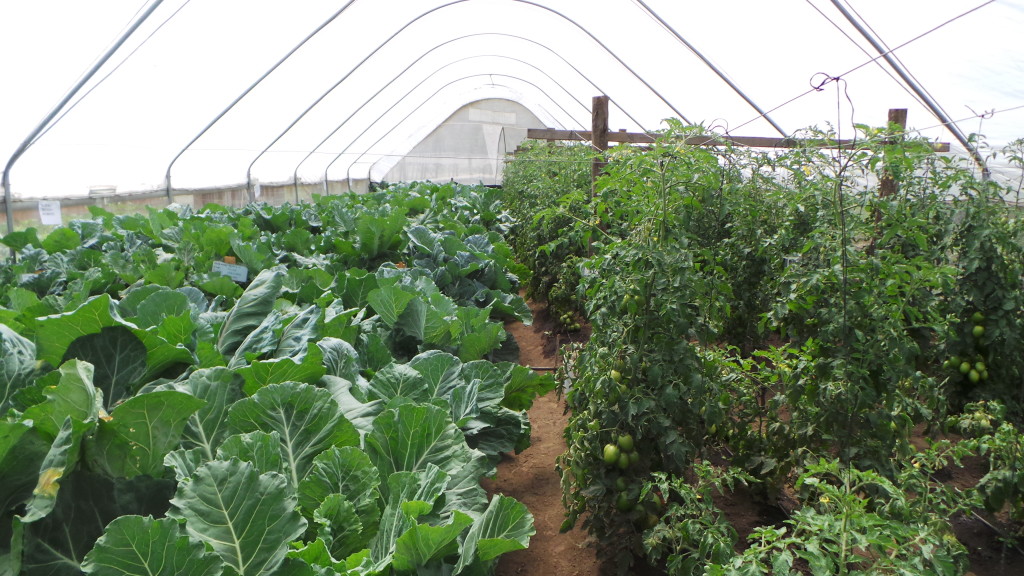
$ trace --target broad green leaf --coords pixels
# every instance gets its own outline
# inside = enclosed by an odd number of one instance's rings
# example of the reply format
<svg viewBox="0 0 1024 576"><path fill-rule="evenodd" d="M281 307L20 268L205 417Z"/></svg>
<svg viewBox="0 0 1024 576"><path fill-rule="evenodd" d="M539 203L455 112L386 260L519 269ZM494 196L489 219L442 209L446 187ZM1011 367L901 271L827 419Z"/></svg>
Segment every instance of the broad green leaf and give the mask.
<svg viewBox="0 0 1024 576"><path fill-rule="evenodd" d="M228 434L227 413L232 404L244 397L242 390L243 378L234 372L225 368L218 367L198 370L192 373L184 384L184 389L195 397L205 401L204 405L190 417L182 434L182 445L187 448L196 447L202 449L208 460L213 458L217 448Z"/></svg>
<svg viewBox="0 0 1024 576"><path fill-rule="evenodd" d="M504 396L500 405L515 411L527 410L531 408L536 397L542 396L555 389L557 385L554 378L551 374L540 374L524 366L512 364L504 379Z"/></svg>
<svg viewBox="0 0 1024 576"><path fill-rule="evenodd" d="M217 459L224 460L236 459L252 463L260 473L273 472L283 472L283 466L281 452L281 442L280 435L276 432L267 433L259 431L230 436L219 446L217 453Z"/></svg>
<svg viewBox="0 0 1024 576"><path fill-rule="evenodd" d="M214 459L213 457L206 457L201 448L194 448L188 450L180 449L169 452L164 459L164 464L174 470L176 481L181 481L191 478L195 472L201 465Z"/></svg>
<svg viewBox="0 0 1024 576"><path fill-rule="evenodd" d="M0 412L5 412L9 401L14 392L30 383L29 378L35 369L36 357L36 347L31 341L23 337L4 324L0 324Z"/></svg>
<svg viewBox="0 0 1024 576"><path fill-rule="evenodd" d="M416 524L399 537L396 543L392 564L398 572L413 572L418 568L426 566L430 562L439 560L458 551L458 538L465 528L473 523L472 518L456 510L448 523L436 526L425 524Z"/></svg>
<svg viewBox="0 0 1024 576"><path fill-rule="evenodd" d="M59 367L59 379L56 385L43 390L46 400L25 410L24 417L33 421L36 428L51 439L56 437L65 420L69 418L77 422L96 422L102 409L102 394L93 385L93 368L90 363L72 360Z"/></svg>
<svg viewBox="0 0 1024 576"><path fill-rule="evenodd" d="M60 365L67 349L79 337L99 333L102 328L114 326L119 324L114 305L109 295L104 294L90 299L73 311L37 319L35 323L37 351L39 358L55 366Z"/></svg>
<svg viewBox="0 0 1024 576"><path fill-rule="evenodd" d="M62 481L56 502L49 514L32 522L14 520L23 534L22 575L42 574L57 576L80 576L82 562L110 521L124 513L116 504L114 483L109 479L76 471Z"/></svg>
<svg viewBox="0 0 1024 576"><path fill-rule="evenodd" d="M15 251L20 252L28 246L42 247L42 243L38 238L36 228L30 227L22 231L15 231L8 234L1 239L0 242Z"/></svg>
<svg viewBox="0 0 1024 576"><path fill-rule="evenodd" d="M436 350L432 350L420 354L411 359L408 364L423 376L426 385L430 392L431 396L440 397L446 397L455 389L463 384L460 375L463 364L458 358L451 354Z"/></svg>
<svg viewBox="0 0 1024 576"><path fill-rule="evenodd" d="M459 509L472 515L483 511L486 504L485 494L478 480L491 469L485 455L468 447L463 434L452 421L448 409L432 405L406 404L385 410L373 422L372 430L365 440L366 452L383 477L390 477L394 472L404 471L419 472L436 465L449 476L446 510Z"/></svg>
<svg viewBox="0 0 1024 576"><path fill-rule="evenodd" d="M313 343L309 343L307 353L300 363L291 358L284 358L262 361L255 361L250 365L239 368L235 371L245 379L244 389L245 393L251 395L268 385L286 382L296 382L312 384L318 382L327 371L323 363L321 350Z"/></svg>
<svg viewBox="0 0 1024 576"><path fill-rule="evenodd" d="M0 421L0 511L8 511L17 504L28 500L39 478L39 472L50 447L50 443L34 430L30 421L14 422Z"/></svg>
<svg viewBox="0 0 1024 576"><path fill-rule="evenodd" d="M323 355L323 364L328 375L344 378L352 382L356 381L359 375L359 356L354 347L346 341L336 338L325 338L316 343Z"/></svg>
<svg viewBox="0 0 1024 576"><path fill-rule="evenodd" d="M433 397L433 391L427 385L423 376L413 368L405 364L392 363L375 373L366 391L367 400L381 399L387 401L400 397L424 403Z"/></svg>
<svg viewBox="0 0 1024 576"><path fill-rule="evenodd" d="M158 477L163 475L165 456L179 445L183 431L191 415L201 408L205 402L184 392L165 390L138 395L127 400L112 411L109 418L100 422L95 436L86 446L87 457L95 469L104 471L114 477L130 478L142 474Z"/></svg>
<svg viewBox="0 0 1024 576"><path fill-rule="evenodd" d="M299 361L303 359L310 343L319 340L319 326L324 317L324 311L315 305L308 307L288 323L283 332L273 356L279 358L289 357Z"/></svg>
<svg viewBox="0 0 1024 576"><path fill-rule="evenodd" d="M75 423L71 418L67 418L62 425L38 471L38 480L26 508L26 513L19 520L24 523L32 523L48 515L54 508L60 491L63 478L68 475L78 462L78 455L81 437L84 432L81 428L76 431Z"/></svg>
<svg viewBox="0 0 1024 576"><path fill-rule="evenodd" d="M297 511L296 498L284 476L276 473L259 474L252 464L237 460L223 461L215 460L201 466L189 481L181 482L167 515L183 521L189 534L210 546L219 554L222 560L240 576L251 576L271 573L283 562L290 542L300 536L306 528L306 522Z"/></svg>
<svg viewBox="0 0 1024 576"><path fill-rule="evenodd" d="M458 349L458 357L464 361L470 361L480 359L499 347L505 336L504 328L498 323L490 323L480 326L473 331L464 332L462 341Z"/></svg>
<svg viewBox="0 0 1024 576"><path fill-rule="evenodd" d="M55 229L42 240L42 246L48 253L53 254L60 252L68 251L81 246L81 239L78 234L66 227L60 227Z"/></svg>
<svg viewBox="0 0 1024 576"><path fill-rule="evenodd" d="M180 524L175 520L167 518L159 519L134 515L125 515L117 518L108 525L92 550L86 556L81 568L85 573L100 576L219 576L223 570L223 563L217 555L206 550L202 542L189 538Z"/></svg>
<svg viewBox="0 0 1024 576"><path fill-rule="evenodd" d="M89 363L94 366L93 385L102 390L108 409L125 398L130 396L145 383L147 351L144 343L127 328L122 326L106 326L96 333L82 336L71 342L64 354L63 362L75 359Z"/></svg>
<svg viewBox="0 0 1024 576"><path fill-rule="evenodd" d="M524 505L512 498L497 494L492 499L487 509L481 517L474 522L464 542L460 557L454 572L459 573L475 561L487 562L491 561L501 554L527 548L530 539L536 532L533 525L533 517Z"/></svg>
<svg viewBox="0 0 1024 576"><path fill-rule="evenodd" d="M431 464L416 472L398 472L390 476L387 483L386 504L379 526L379 531L371 543L371 554L376 570L385 570L391 563L399 538L417 524L417 519L430 513L447 486L450 477L435 465Z"/></svg>
<svg viewBox="0 0 1024 576"><path fill-rule="evenodd" d="M246 365L257 358L269 356L276 348L279 340L279 335L284 326L284 317L278 310L271 310L258 326L248 334L235 350L231 359L228 363L229 368L238 368Z"/></svg>
<svg viewBox="0 0 1024 576"><path fill-rule="evenodd" d="M341 493L335 493L327 496L321 506L315 510L313 517L318 527L317 536L326 543L333 558L345 558L367 546L376 530L376 525L371 532L361 521L352 502Z"/></svg>
<svg viewBox="0 0 1024 576"><path fill-rule="evenodd" d="M104 294L88 300L71 312L38 318L34 322L38 357L56 367L61 364L72 344L81 337L99 334L105 328L117 326L129 330L144 346L145 373L139 385L143 384L175 365L187 365L193 362L192 354L184 347L171 344L156 334L137 328L121 320L109 295ZM90 356L88 360L110 365L103 372L115 376L118 382L125 381L129 371L120 367L118 363L129 363L133 374L138 364L137 359L124 357L114 352L135 353L140 351L133 341L119 336L116 344L106 350L106 359L97 358L104 354L103 342L91 338L78 346L82 353ZM116 401L108 396L104 399L110 404Z"/></svg>
<svg viewBox="0 0 1024 576"><path fill-rule="evenodd" d="M368 302L375 312L377 312L389 327L393 327L402 313L409 304L410 301L414 299L413 295L396 286L383 286L370 292L368 296Z"/></svg>
<svg viewBox="0 0 1024 576"><path fill-rule="evenodd" d="M352 424L342 416L341 410L329 391L306 384L292 383L267 385L251 397L236 402L229 410L228 419L234 429L243 432L259 430L265 432L277 432L281 439L281 453L293 487L297 487L309 471L316 455L332 446L355 446L359 440L358 434Z"/></svg>
<svg viewBox="0 0 1024 576"><path fill-rule="evenodd" d="M274 302L281 290L283 282L283 268L274 268L261 271L241 296L228 314L220 330L217 347L222 354L229 355L233 353L250 333L263 322L273 309Z"/></svg>
<svg viewBox="0 0 1024 576"><path fill-rule="evenodd" d="M182 292L174 290L163 290L149 296L139 304L137 312L133 320L139 327L144 328L159 326L167 318L192 314L192 307L188 297Z"/></svg>
<svg viewBox="0 0 1024 576"><path fill-rule="evenodd" d="M345 496L353 505L368 539L375 533L380 516L380 510L377 502L380 497L379 488L381 481L377 470L372 464L366 453L356 447L332 447L316 456L311 470L299 485L299 503L306 512L318 509L332 493L339 493Z"/></svg>

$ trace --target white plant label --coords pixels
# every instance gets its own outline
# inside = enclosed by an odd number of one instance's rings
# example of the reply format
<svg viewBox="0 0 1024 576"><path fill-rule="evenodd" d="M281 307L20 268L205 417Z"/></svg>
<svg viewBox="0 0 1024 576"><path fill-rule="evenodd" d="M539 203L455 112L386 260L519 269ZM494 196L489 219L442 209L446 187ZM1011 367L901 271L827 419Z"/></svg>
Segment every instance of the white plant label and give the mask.
<svg viewBox="0 0 1024 576"><path fill-rule="evenodd" d="M227 276L234 281L243 283L247 281L248 270L246 266L226 263L222 261L213 261L212 272L226 276Z"/></svg>
<svg viewBox="0 0 1024 576"><path fill-rule="evenodd" d="M62 224L61 206L60 201L54 200L40 200L38 203L38 208L41 224L49 226L58 226Z"/></svg>

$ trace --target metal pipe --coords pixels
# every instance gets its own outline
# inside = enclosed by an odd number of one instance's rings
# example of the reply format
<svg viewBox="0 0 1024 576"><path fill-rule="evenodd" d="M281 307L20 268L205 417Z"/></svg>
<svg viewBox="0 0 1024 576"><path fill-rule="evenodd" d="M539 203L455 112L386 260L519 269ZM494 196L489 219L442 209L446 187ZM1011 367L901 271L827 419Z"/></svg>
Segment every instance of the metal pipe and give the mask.
<svg viewBox="0 0 1024 576"><path fill-rule="evenodd" d="M483 76L491 77L496 76L508 77L528 84L539 90L546 95L546 93L533 83L518 77L511 75L491 73L469 75L452 81L439 88L429 97L425 99L383 135L380 137L363 152L362 151L353 162L349 164L346 175L347 184L351 190L351 168L356 163L371 149L379 143L405 121L443 90L454 83L471 78ZM338 159L376 123L376 120L348 144L344 150L337 155L334 161L329 164L325 170L325 182L328 168ZM417 88L423 83L421 82L404 96L399 102L407 97ZM568 117L572 118L572 115L567 113L557 102L552 100Z"/></svg>
<svg viewBox="0 0 1024 576"><path fill-rule="evenodd" d="M837 0L831 0L833 4L865 39L878 51L880 55L921 100L925 103L926 107L945 125L958 141L969 153L982 170L982 180L989 180L990 172L984 159L976 148L942 109L910 75L907 71L877 39Z"/></svg>
<svg viewBox="0 0 1024 576"><path fill-rule="evenodd" d="M301 113L253 159L247 168L246 177L247 189L251 189L251 174L252 168L259 159L314 108L378 52L408 28L423 18L435 12L471 0L454 0L423 12L403 25L370 52L348 72L316 99ZM599 44L654 93L670 108L686 121L684 116L668 102L652 87L638 75L613 52L591 33L573 20L554 10L526 0L512 0L547 10L574 24Z"/></svg>
<svg viewBox="0 0 1024 576"><path fill-rule="evenodd" d="M350 0L305 37L237 97L224 109L216 116L174 156L167 168L165 175L166 194L169 202L173 200L173 195L171 181L171 171L175 163L184 153L188 149L242 100L246 96L312 38L325 28L352 5L356 0Z"/></svg>
<svg viewBox="0 0 1024 576"><path fill-rule="evenodd" d="M539 42L515 34L485 32L465 35L444 42L432 48L417 58L404 69L393 77L351 113L297 164L293 171L293 185L298 195L298 171L302 164L307 160L369 103L375 99L386 89L429 54L446 45L464 39L480 36L506 36L532 43L546 50L560 59L595 88L600 93L606 93L601 88L574 65L549 47ZM646 133L647 129L626 110L620 106L618 108L632 121ZM327 193L325 178L325 194Z"/></svg>
<svg viewBox="0 0 1024 576"><path fill-rule="evenodd" d="M708 59L668 23L642 0L633 0L638 4L651 16L657 20L668 31L673 35L688 49L696 56L707 66L737 94L774 128L781 135L786 138L788 135L775 121L750 98L722 71Z"/></svg>
<svg viewBox="0 0 1024 576"><path fill-rule="evenodd" d="M159 6L163 0L153 0L149 7L130 25L107 51L92 66L19 146L12 155L6 165L2 176L8 233L13 232L12 194L10 184L10 171L15 163L34 142L35 138L40 134L61 110L127 40L135 31Z"/></svg>
<svg viewBox="0 0 1024 576"><path fill-rule="evenodd" d="M486 54L470 56L450 62L439 68L422 80L409 91L414 90L441 71L453 65L470 59L490 57L509 59L523 64L535 69L557 85L580 105L586 111L586 105L576 97L556 80L539 68L521 59L497 54ZM395 77L372 97L368 99L352 113L303 158L293 171L293 184L297 191L298 181L297 175L299 167L345 125L362 109L401 75ZM571 117L569 113L563 109L566 114Z"/></svg>

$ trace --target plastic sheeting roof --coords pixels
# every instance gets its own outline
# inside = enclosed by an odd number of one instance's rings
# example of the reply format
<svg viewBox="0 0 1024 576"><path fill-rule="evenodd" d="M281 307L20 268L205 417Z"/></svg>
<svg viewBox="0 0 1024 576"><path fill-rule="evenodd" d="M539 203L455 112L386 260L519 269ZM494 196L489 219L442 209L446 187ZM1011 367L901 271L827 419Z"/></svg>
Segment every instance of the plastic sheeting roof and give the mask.
<svg viewBox="0 0 1024 576"><path fill-rule="evenodd" d="M811 126L839 128L845 138L853 135L852 123L883 126L888 108L909 108L909 126L929 139L958 141L840 11L840 5L882 42L964 135L979 131L995 147L1024 136L1024 5L1021 1L943 0L718 0L714 2L667 0L304 0L298 3L275 0L52 0L45 2L4 2L0 7L0 160L7 160L83 74L143 12L154 9L13 166L10 176L14 197L79 196L95 185L114 185L121 191L161 188L171 161L188 145L170 171L175 189L245 182L248 175L263 182L305 180L380 177L432 129L467 102L498 97L521 103L552 127L589 129L591 96L604 93L612 99L610 127L634 131L659 129L665 117L677 116L740 136L775 136L779 132L687 46L686 42L716 66L787 134ZM233 101L239 102L190 146L190 142ZM284 57L312 33L312 37L290 56ZM263 81L256 81L284 59Z"/></svg>

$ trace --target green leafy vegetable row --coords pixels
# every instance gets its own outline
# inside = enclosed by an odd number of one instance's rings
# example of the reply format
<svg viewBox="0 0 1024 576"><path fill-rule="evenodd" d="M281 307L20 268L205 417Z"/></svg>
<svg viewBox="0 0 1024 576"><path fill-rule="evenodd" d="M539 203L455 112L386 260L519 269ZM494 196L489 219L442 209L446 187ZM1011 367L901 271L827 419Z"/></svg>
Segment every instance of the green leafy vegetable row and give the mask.
<svg viewBox="0 0 1024 576"><path fill-rule="evenodd" d="M554 388L554 381L513 363L517 349L497 319L528 316L500 231L505 218L488 189L412 185L373 195L320 198L312 205L276 208L254 205L242 210L152 210L147 218L96 212L96 219L74 222L39 240L31 230L8 235L2 242L18 251L19 261L0 267L0 544L0 574L297 574L488 573L499 554L526 546L533 532L532 517L522 504L497 494L489 502L478 480L493 473L499 453L527 448L531 429L525 413L536 396ZM245 282L219 275L212 263L233 259L248 272Z"/></svg>

